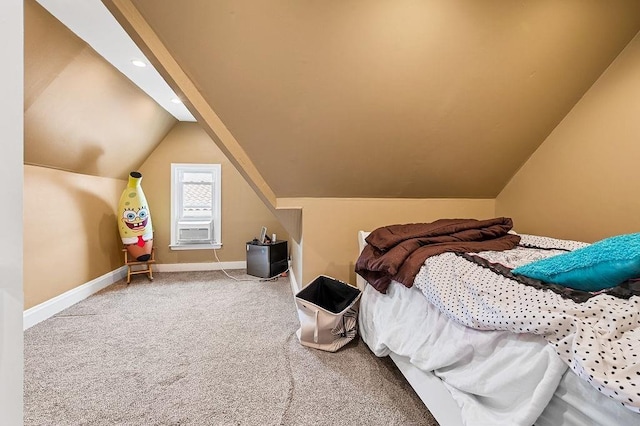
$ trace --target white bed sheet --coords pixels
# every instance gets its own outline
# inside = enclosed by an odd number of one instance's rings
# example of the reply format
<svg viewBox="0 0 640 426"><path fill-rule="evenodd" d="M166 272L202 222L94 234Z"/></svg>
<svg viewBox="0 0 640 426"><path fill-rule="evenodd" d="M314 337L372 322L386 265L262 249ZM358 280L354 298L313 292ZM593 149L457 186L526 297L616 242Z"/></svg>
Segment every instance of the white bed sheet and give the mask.
<svg viewBox="0 0 640 426"><path fill-rule="evenodd" d="M465 425L488 424L515 424L514 419L500 412L492 413L491 405L497 402L487 397L484 393L474 394L472 389L476 384L468 377L458 377L463 370L456 371L456 365L446 358L452 350L449 345L465 347L459 343L474 334L487 334L487 342L493 339L500 345L521 335L500 331L481 331L469 329L448 319L442 322L442 315L432 315L439 312L416 288L408 289L397 283L393 282L387 295L382 295L366 284L362 278L357 276L358 287L363 291L360 312L360 330L362 338L377 356L393 355L393 359L401 359L404 369L411 375L413 382L436 376L440 378L460 407ZM559 357L549 364L552 370L547 376L547 383L530 399L530 408L519 407L521 420L540 409L542 414L535 420L535 426L557 426L608 425L628 426L640 424L640 416L600 393L565 367L560 379L548 404L541 411L541 406L551 385L550 381L556 381ZM414 343L425 340L424 334L432 330L426 323L429 317L435 320L436 330L447 331L455 330L456 334L448 336L441 332L437 333L443 338L430 350L424 351L428 346ZM480 344L478 354L469 354L469 346L464 356L458 355L458 364L470 366L474 362L481 362L481 358L471 359L475 356L487 357L490 351L485 342ZM529 336L534 338L525 345L531 348L537 345L549 346L540 336ZM360 231L358 237L360 252L366 243L364 239L370 232ZM445 416L446 420L452 419L452 424L459 424L458 413ZM468 384L461 389L456 387L456 378ZM407 354L411 348L417 348L425 352ZM489 335L506 333L512 337ZM542 358L553 359L546 352ZM409 323L413 323L419 327L411 329ZM448 362L449 366L433 367ZM400 342L405 335L409 342ZM477 388L483 388L488 383L482 383ZM475 417L478 413L483 414L481 418ZM515 392L526 392L521 388ZM397 293L400 297L390 297Z"/></svg>
<svg viewBox="0 0 640 426"><path fill-rule="evenodd" d="M552 399L536 422L534 426L586 426L636 426L640 424L640 415L628 409L594 389L586 382L570 370L567 370L559 384Z"/></svg>
<svg viewBox="0 0 640 426"><path fill-rule="evenodd" d="M385 296L368 285L364 290L360 309L360 330L362 338L377 356L385 356L392 352L409 358L411 363L423 371L433 371L445 384L460 407L465 425L532 425L549 402L563 374L567 367L544 340L538 336L497 331L480 331L467 328L448 319L429 303L417 289L410 289L393 282Z"/></svg>

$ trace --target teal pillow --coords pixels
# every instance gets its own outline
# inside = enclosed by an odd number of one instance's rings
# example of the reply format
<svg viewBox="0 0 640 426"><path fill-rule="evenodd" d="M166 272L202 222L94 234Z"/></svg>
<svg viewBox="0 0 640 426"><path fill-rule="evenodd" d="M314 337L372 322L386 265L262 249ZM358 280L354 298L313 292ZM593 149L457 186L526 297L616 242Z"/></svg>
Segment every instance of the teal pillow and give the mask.
<svg viewBox="0 0 640 426"><path fill-rule="evenodd" d="M527 264L511 270L515 274L584 291L597 291L614 287L631 278L640 277L640 233L615 236L602 240L588 246L567 253L554 256Z"/></svg>

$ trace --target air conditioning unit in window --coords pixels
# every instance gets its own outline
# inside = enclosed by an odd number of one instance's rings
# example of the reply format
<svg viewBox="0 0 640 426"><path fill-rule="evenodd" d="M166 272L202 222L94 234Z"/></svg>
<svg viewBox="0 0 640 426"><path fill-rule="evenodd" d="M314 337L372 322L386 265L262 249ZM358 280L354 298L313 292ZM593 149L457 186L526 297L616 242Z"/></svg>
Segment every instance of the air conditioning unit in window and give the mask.
<svg viewBox="0 0 640 426"><path fill-rule="evenodd" d="M178 243L197 243L208 242L212 241L213 229L212 221L191 221L187 222L178 222L178 235L177 239Z"/></svg>

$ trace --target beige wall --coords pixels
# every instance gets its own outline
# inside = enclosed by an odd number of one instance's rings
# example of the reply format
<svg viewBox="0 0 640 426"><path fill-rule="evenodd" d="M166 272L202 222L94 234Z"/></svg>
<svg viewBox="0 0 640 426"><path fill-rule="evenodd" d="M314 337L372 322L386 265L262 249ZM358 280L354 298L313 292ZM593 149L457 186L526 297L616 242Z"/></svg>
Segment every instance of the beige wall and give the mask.
<svg viewBox="0 0 640 426"><path fill-rule="evenodd" d="M295 258L297 251L292 252L294 265L302 265L302 271L295 270L298 286L304 286L318 275L325 274L355 284L354 264L358 255L357 230L372 230L381 226L398 223L428 222L442 218L489 218L494 216L495 206L493 199L388 199L286 198L278 200L278 207L301 207L303 238L301 252L302 260Z"/></svg>
<svg viewBox="0 0 640 426"><path fill-rule="evenodd" d="M496 214L513 216L517 231L588 241L592 241L620 233L636 232L640 231L640 180L638 176L640 153L640 36L636 36L620 55L532 156L498 196L496 203Z"/></svg>
<svg viewBox="0 0 640 426"><path fill-rule="evenodd" d="M129 171L138 167L174 124L176 120L147 95L33 0L25 0L24 4L24 142L24 231L24 308L30 308L122 266L123 262L115 219L117 203Z"/></svg>
<svg viewBox="0 0 640 426"><path fill-rule="evenodd" d="M259 187L266 185L277 197L406 198L495 198L516 170L542 142L640 29L640 2L564 0L509 1L447 0L426 1L238 2L191 0L188 8L178 1L137 0L104 2L123 13L117 18L147 42L147 57L157 57L169 79L182 83L186 74L198 92L185 91L186 98L224 142L229 131L252 162L246 174ZM212 109L225 125L206 120ZM241 168L246 159L235 157ZM163 44L151 43L156 36Z"/></svg>
<svg viewBox="0 0 640 426"><path fill-rule="evenodd" d="M117 230L116 211L119 198L126 185L125 180L91 176L31 165L24 165L24 308L28 309L122 266L121 242ZM288 239L289 235L240 175L196 123L179 123L139 169L143 174L142 185L153 215L155 243L158 263L190 263L216 261L210 250L188 251L169 251L170 187L170 162L222 163L223 219L222 239L223 247L219 252L220 261L245 261L245 243L257 235L262 225L267 226L270 233L276 233L279 239Z"/></svg>
<svg viewBox="0 0 640 426"><path fill-rule="evenodd" d="M157 262L166 264L183 263L216 262L212 250L169 250L170 241L171 193L171 163L220 163L222 167L222 239L223 247L217 253L221 261L246 261L246 243L258 235L262 226L267 226L269 234L276 232L278 239L289 239L288 235L279 222L215 144L197 123L180 122L170 132L139 169L143 176L142 186L149 204L153 220L154 230L154 241Z"/></svg>
<svg viewBox="0 0 640 426"><path fill-rule="evenodd" d="M25 163L91 175L126 179L129 171L138 167L177 121L174 118L127 78L33 0L25 0L25 6L24 159Z"/></svg>
<svg viewBox="0 0 640 426"><path fill-rule="evenodd" d="M84 175L35 166L25 165L24 170L24 211L23 215L24 261L24 308L28 309L122 266L123 261L115 214L118 200L127 182L122 180Z"/></svg>

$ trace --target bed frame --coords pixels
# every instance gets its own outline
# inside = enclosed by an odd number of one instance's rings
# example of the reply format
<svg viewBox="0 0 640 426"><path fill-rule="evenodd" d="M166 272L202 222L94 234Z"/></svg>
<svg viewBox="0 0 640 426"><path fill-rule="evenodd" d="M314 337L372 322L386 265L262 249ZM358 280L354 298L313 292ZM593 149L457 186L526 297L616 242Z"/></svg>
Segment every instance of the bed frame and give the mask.
<svg viewBox="0 0 640 426"><path fill-rule="evenodd" d="M460 410L457 404L440 379L431 372L425 372L410 364L409 359L392 352L390 357L407 380L416 393L425 404L440 426L463 426L463 423Z"/></svg>
<svg viewBox="0 0 640 426"><path fill-rule="evenodd" d="M602 396L598 402L584 399L576 402L562 382L549 404L536 422L536 426L580 425L595 424L637 425L640 418L634 413L623 408L612 400ZM432 372L425 372L412 365L407 357L391 352L390 357L437 421L442 426L463 426L461 410L442 380ZM365 239L369 232L358 231L358 240L360 253L366 244ZM363 292L368 284L363 278L356 274L356 285ZM589 416L585 417L581 411L586 405L591 406ZM587 387L585 392L590 392L600 395L594 389ZM606 409L604 405L610 406Z"/></svg>

